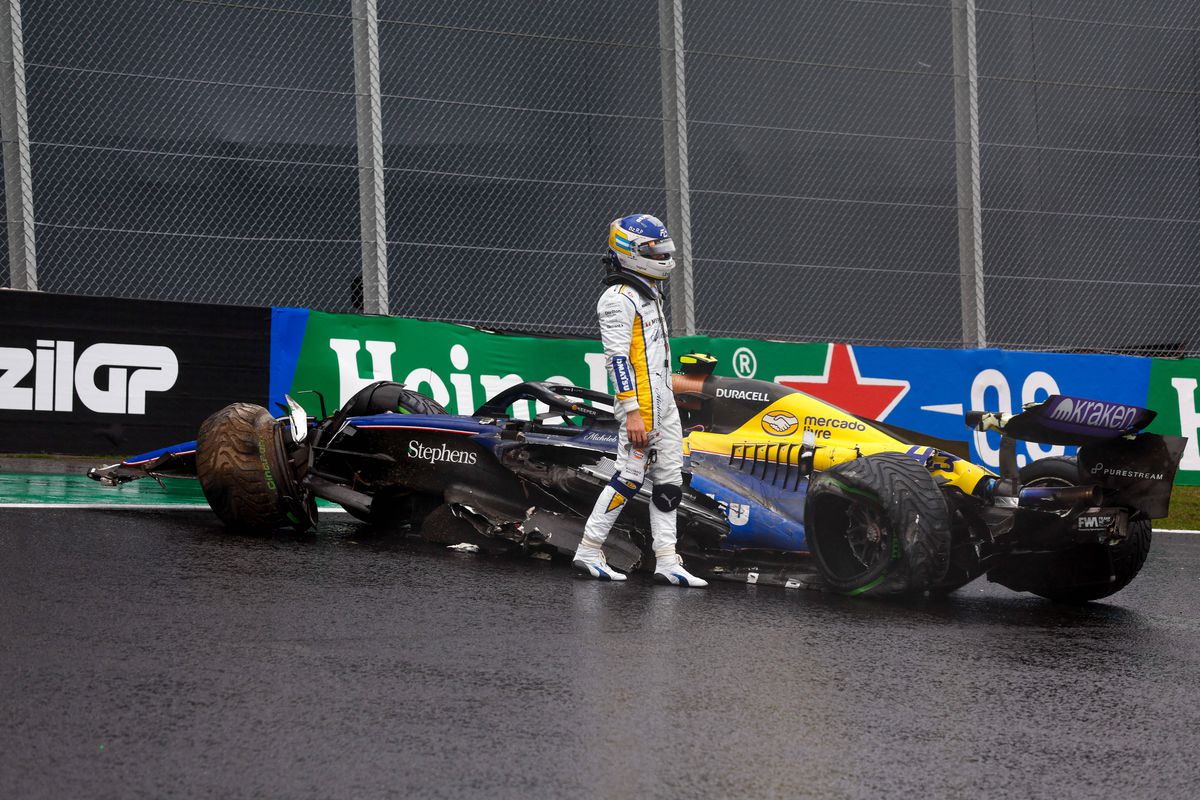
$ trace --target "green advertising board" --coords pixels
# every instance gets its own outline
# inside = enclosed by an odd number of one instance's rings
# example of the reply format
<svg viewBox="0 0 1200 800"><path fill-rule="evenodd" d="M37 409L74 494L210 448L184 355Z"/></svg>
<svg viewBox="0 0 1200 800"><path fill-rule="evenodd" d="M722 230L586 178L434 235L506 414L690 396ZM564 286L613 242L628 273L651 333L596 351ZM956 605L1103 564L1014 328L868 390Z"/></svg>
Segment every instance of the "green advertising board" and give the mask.
<svg viewBox="0 0 1200 800"><path fill-rule="evenodd" d="M1157 410L1158 415L1148 430L1167 435L1181 435L1188 438L1176 482L1180 484L1200 485L1200 386L1200 359L1157 359L1152 359L1147 407Z"/></svg>
<svg viewBox="0 0 1200 800"><path fill-rule="evenodd" d="M529 380L566 383L605 392L610 391L602 348L598 340L551 338L499 334L456 324L399 318L350 315L291 309L275 309L273 357L289 363L272 367L272 400L280 401L284 391L319 390L331 406L339 406L360 389L375 380L394 380L433 398L453 413L470 414L487 399L510 386ZM718 355L723 374L772 379L775 375L808 370L820 372L826 357L826 344L803 345L701 337L682 337L671 340L675 354L697 351ZM305 395L296 397L310 413L318 412L316 397ZM525 418L533 411L525 404L513 412Z"/></svg>
<svg viewBox="0 0 1200 800"><path fill-rule="evenodd" d="M798 388L858 415L943 439L963 441L975 462L998 468L998 436L965 429L964 410L981 409L1018 412L1024 404L1060 394L1145 406L1158 411L1153 432L1190 438L1176 482L1200 485L1200 359L1169 360L1099 354L1065 354L997 350L895 348L826 343L791 343L697 336L672 338L673 353L703 352L718 356L717 374L774 381ZM434 399L454 414L469 414L501 390L529 379L565 383L605 392L611 391L600 341L501 334L443 322L279 308L272 310L271 403L281 402L286 391L318 390L332 411L363 387L376 380L395 380ZM1074 452L1071 447L1018 443L1018 461ZM513 415L527 419L543 410L528 401L514 406ZM321 410L314 395L295 395L312 415Z"/></svg>

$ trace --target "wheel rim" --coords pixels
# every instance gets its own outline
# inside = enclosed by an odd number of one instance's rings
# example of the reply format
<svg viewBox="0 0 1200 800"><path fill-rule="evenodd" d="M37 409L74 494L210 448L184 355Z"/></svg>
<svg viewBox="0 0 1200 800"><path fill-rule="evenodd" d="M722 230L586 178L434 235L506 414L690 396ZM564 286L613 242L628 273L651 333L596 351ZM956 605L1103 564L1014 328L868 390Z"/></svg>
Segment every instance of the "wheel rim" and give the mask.
<svg viewBox="0 0 1200 800"><path fill-rule="evenodd" d="M886 568L892 542L882 510L873 504L841 497L824 496L820 499L814 519L814 529L812 533L817 554L830 578L853 585L869 578Z"/></svg>
<svg viewBox="0 0 1200 800"><path fill-rule="evenodd" d="M877 509L858 504L851 504L847 511L848 525L844 536L853 556L861 565L865 573L873 568L885 552L887 538L886 529L881 522L881 516Z"/></svg>

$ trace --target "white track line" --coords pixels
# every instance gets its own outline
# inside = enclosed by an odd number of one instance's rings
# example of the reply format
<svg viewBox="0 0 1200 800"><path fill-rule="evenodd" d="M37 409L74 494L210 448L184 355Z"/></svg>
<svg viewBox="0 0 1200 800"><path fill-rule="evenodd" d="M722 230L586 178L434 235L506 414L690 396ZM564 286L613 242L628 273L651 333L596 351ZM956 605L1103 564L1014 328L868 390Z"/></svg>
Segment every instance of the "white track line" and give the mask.
<svg viewBox="0 0 1200 800"><path fill-rule="evenodd" d="M210 508L207 504L131 504L109 503L0 503L0 508L53 509L68 509L75 508L83 510L109 509L124 510L154 510L163 509L186 510L197 510Z"/></svg>
<svg viewBox="0 0 1200 800"><path fill-rule="evenodd" d="M0 503L0 508L43 509L113 510L148 511L146 510L167 511L175 510L184 511L209 510L209 504L168 504L64 503ZM1200 535L1200 530L1178 529L1152 529L1156 533L1172 533ZM319 513L347 513L344 508L334 507L319 507Z"/></svg>
<svg viewBox="0 0 1200 800"><path fill-rule="evenodd" d="M134 510L138 511L153 510L175 510L184 511L209 510L210 506L206 504L130 504L108 503L0 503L0 508L43 509L114 510ZM322 513L348 513L342 508L328 508L322 507L318 509Z"/></svg>

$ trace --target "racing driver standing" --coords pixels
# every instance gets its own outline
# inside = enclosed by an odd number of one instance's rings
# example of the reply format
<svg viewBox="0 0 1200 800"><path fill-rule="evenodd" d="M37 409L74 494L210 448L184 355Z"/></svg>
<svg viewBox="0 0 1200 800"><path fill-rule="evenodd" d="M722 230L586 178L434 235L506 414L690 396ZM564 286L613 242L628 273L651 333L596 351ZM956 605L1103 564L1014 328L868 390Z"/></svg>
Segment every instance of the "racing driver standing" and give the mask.
<svg viewBox="0 0 1200 800"><path fill-rule="evenodd" d="M708 582L687 572L676 552L676 510L682 498L682 430L671 382L671 359L661 286L673 270L675 247L664 224L654 216L636 213L610 223L605 289L596 305L610 379L616 391L615 415L620 423L618 453L613 478L600 494L587 521L582 540L574 555L573 564L599 580L624 581L626 576L608 566L602 549L605 539L627 503L648 479L652 486L649 514L655 563L655 580L683 587L704 587Z"/></svg>

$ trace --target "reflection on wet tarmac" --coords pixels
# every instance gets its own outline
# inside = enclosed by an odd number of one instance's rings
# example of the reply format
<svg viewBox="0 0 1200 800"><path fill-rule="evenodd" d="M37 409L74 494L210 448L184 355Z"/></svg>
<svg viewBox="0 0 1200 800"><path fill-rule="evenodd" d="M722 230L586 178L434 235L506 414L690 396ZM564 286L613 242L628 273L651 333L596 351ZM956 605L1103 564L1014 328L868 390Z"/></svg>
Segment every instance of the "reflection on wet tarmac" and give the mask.
<svg viewBox="0 0 1200 800"><path fill-rule="evenodd" d="M6 722L0 733L0 797L215 795L225 796L462 796L1094 797L1187 797L1200 782L1197 760L1200 640L1196 571L1200 537L1159 535L1141 577L1107 603L1064 608L978 581L948 598L886 602L730 584L686 592L638 578L615 586L578 578L563 563L461 554L363 528L345 517L325 521L318 536L239 537L225 534L208 513L0 510L0 672Z"/></svg>

